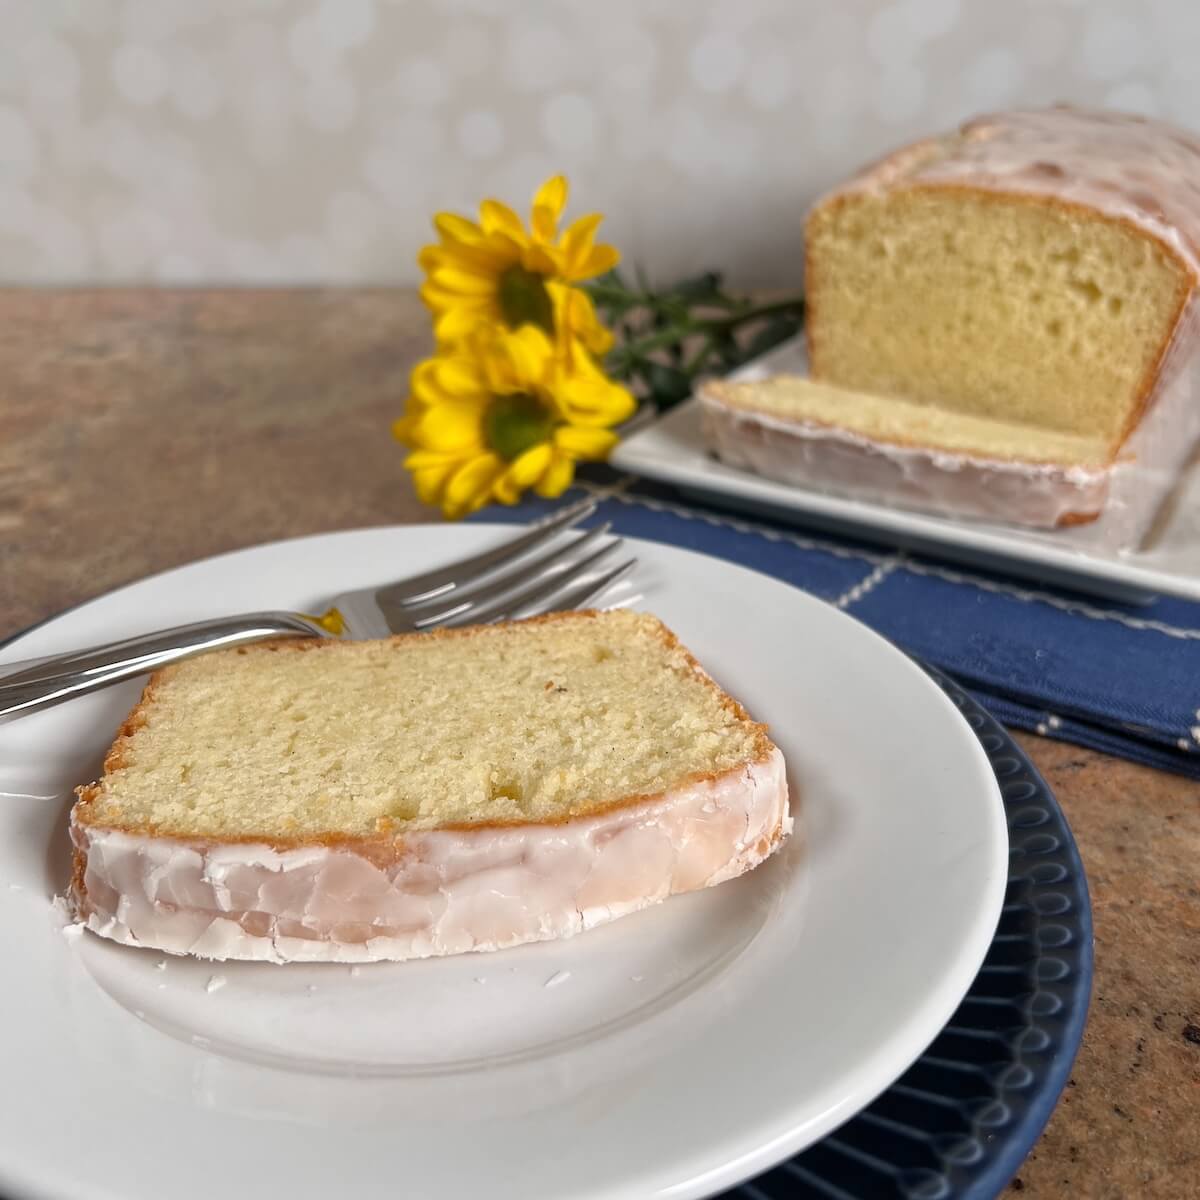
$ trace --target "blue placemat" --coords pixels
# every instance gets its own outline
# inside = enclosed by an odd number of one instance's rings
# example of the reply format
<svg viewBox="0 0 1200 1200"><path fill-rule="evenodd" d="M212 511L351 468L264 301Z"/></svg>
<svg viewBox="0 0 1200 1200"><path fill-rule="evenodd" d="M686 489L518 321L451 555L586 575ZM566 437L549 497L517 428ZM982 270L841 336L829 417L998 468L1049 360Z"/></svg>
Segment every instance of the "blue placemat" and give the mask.
<svg viewBox="0 0 1200 1200"><path fill-rule="evenodd" d="M898 552L890 553L761 521L747 521L693 504L681 505L670 490L639 481L628 487L586 484L602 500L596 520L610 520L617 532L690 548L738 563L796 585L846 610L916 657L944 671L978 697L1004 723L1200 779L1200 604L1167 598L1136 607L1088 599L1048 587L1040 588ZM514 509L490 508L477 517L483 520L527 520L562 503L530 500Z"/></svg>

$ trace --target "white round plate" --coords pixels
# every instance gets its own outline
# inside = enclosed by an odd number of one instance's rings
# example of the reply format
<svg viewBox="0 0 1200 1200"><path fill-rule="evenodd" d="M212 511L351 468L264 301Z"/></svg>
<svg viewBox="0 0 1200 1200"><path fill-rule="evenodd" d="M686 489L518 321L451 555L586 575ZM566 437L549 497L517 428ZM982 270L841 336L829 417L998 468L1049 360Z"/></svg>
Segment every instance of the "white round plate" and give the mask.
<svg viewBox="0 0 1200 1200"><path fill-rule="evenodd" d="M82 1200L283 1196L309 1198L485 1195L495 1200L594 1200L706 1196L759 1172L832 1130L897 1078L946 1022L977 971L997 923L1006 878L1007 836L999 792L982 749L945 695L895 648L832 607L759 574L683 550L637 541L639 605L664 619L722 684L770 727L788 762L798 822L787 848L745 878L669 902L574 939L486 955L373 966L206 963L117 946L64 925L50 904L68 877L66 821L72 787L97 776L105 749L139 689L136 682L0 727L0 1063L0 1194ZM416 572L474 551L508 533L494 526L371 529L277 543L193 564L114 592L32 630L0 651L0 662L66 649L185 621L269 606L313 611L329 594Z"/></svg>

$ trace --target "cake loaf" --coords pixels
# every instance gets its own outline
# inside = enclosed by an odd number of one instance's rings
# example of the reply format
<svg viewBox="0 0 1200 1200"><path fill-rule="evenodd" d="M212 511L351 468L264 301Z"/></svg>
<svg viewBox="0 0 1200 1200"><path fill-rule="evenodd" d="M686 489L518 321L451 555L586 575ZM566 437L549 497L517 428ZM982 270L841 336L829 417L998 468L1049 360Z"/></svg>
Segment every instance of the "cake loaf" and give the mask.
<svg viewBox="0 0 1200 1200"><path fill-rule="evenodd" d="M277 962L394 960L501 948L580 932L677 894L730 880L764 861L792 829L782 755L759 725L709 678L669 631L652 615L617 612L560 614L518 623L404 636L378 642L287 641L210 653L155 673L112 747L100 782L81 789L70 820L76 861L70 897L78 920L94 932L122 943L214 959L257 959Z"/></svg>
<svg viewBox="0 0 1200 1200"><path fill-rule="evenodd" d="M1091 521L1105 509L1116 464L1135 465L1145 489L1168 487L1200 431L1200 399L1195 382L1200 266L1200 138L1141 117L1061 108L979 117L952 134L917 142L872 166L815 204L806 224L807 344L811 379L717 386L706 390L705 421L710 443L721 458L779 479L950 512L1049 526Z"/></svg>

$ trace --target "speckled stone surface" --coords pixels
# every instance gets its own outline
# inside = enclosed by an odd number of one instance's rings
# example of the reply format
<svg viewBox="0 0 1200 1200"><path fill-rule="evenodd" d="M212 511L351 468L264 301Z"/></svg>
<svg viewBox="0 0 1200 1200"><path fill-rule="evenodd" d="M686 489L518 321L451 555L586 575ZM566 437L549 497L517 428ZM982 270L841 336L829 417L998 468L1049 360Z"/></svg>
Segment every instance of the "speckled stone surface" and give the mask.
<svg viewBox="0 0 1200 1200"><path fill-rule="evenodd" d="M1052 787L1073 829L1085 866L1092 898L1095 932L1095 975L1089 1021L1073 1074L1049 1126L1008 1190L1024 1197L1129 1200L1136 1197L1181 1200L1200 1196L1200 784L1072 746L1022 734L1017 738Z"/></svg>
<svg viewBox="0 0 1200 1200"><path fill-rule="evenodd" d="M430 519L412 495L387 426L400 407L408 368L429 346L426 318L413 295L388 291L0 292L0 637L138 577L214 553L295 534ZM1047 1131L1009 1188L1025 1200L1200 1197L1200 785L1041 737L1020 738L1052 786L1076 834L1091 885L1096 931L1096 978L1090 1021L1073 1076Z"/></svg>
<svg viewBox="0 0 1200 1200"><path fill-rule="evenodd" d="M293 535L432 518L414 497L388 424L400 412L410 366L429 349L428 323L416 295L393 292L0 291L0 625L10 631L130 580L210 554Z"/></svg>

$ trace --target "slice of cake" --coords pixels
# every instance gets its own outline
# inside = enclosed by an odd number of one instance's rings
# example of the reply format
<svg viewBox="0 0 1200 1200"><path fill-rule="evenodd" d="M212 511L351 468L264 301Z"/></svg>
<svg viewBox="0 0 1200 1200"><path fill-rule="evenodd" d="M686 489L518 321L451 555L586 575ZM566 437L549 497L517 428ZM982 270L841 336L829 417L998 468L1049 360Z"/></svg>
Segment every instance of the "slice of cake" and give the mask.
<svg viewBox="0 0 1200 1200"><path fill-rule="evenodd" d="M831 473L819 462L835 429L849 434L838 453L847 459L853 438L867 441L877 460L895 446L918 452L893 457L892 481L899 487L917 471L925 505L1050 526L1095 518L1103 507L1108 474L1118 458L1137 461L1159 481L1173 472L1200 431L1195 377L1200 269L1200 139L1163 123L1119 114L1058 108L981 117L949 135L910 145L869 168L816 203L806 222L807 341L811 378L826 389L792 385L775 393L742 391L739 407L789 423L794 441L807 425L818 431L803 460L794 451L771 462L777 478L832 487L846 485L847 462ZM971 501L963 477L998 468L1010 481ZM1024 464L1034 492L1016 513L1009 507ZM886 485L883 464L859 455L861 472ZM1163 427L1135 444L1131 439L1152 419ZM719 455L734 454L727 420ZM752 435L745 417L737 429Z"/></svg>
<svg viewBox="0 0 1200 1200"><path fill-rule="evenodd" d="M935 406L841 388L796 375L782 375L751 383L709 382L700 391L702 425L707 445L726 463L771 479L849 495L872 502L901 505L945 514L992 518L1034 526L1052 527L1090 521L1105 507L1113 458L1104 439L1068 432L1039 429L1021 423L959 413Z"/></svg>
<svg viewBox="0 0 1200 1200"><path fill-rule="evenodd" d="M576 933L683 892L729 880L762 862L792 828L782 756L760 725L714 683L668 630L652 615L616 612L563 614L522 622L364 642L288 641L213 653L166 668L152 677L109 752L101 781L81 789L70 822L76 855L71 898L79 920L98 933L127 944L217 959L368 961L497 949Z"/></svg>

